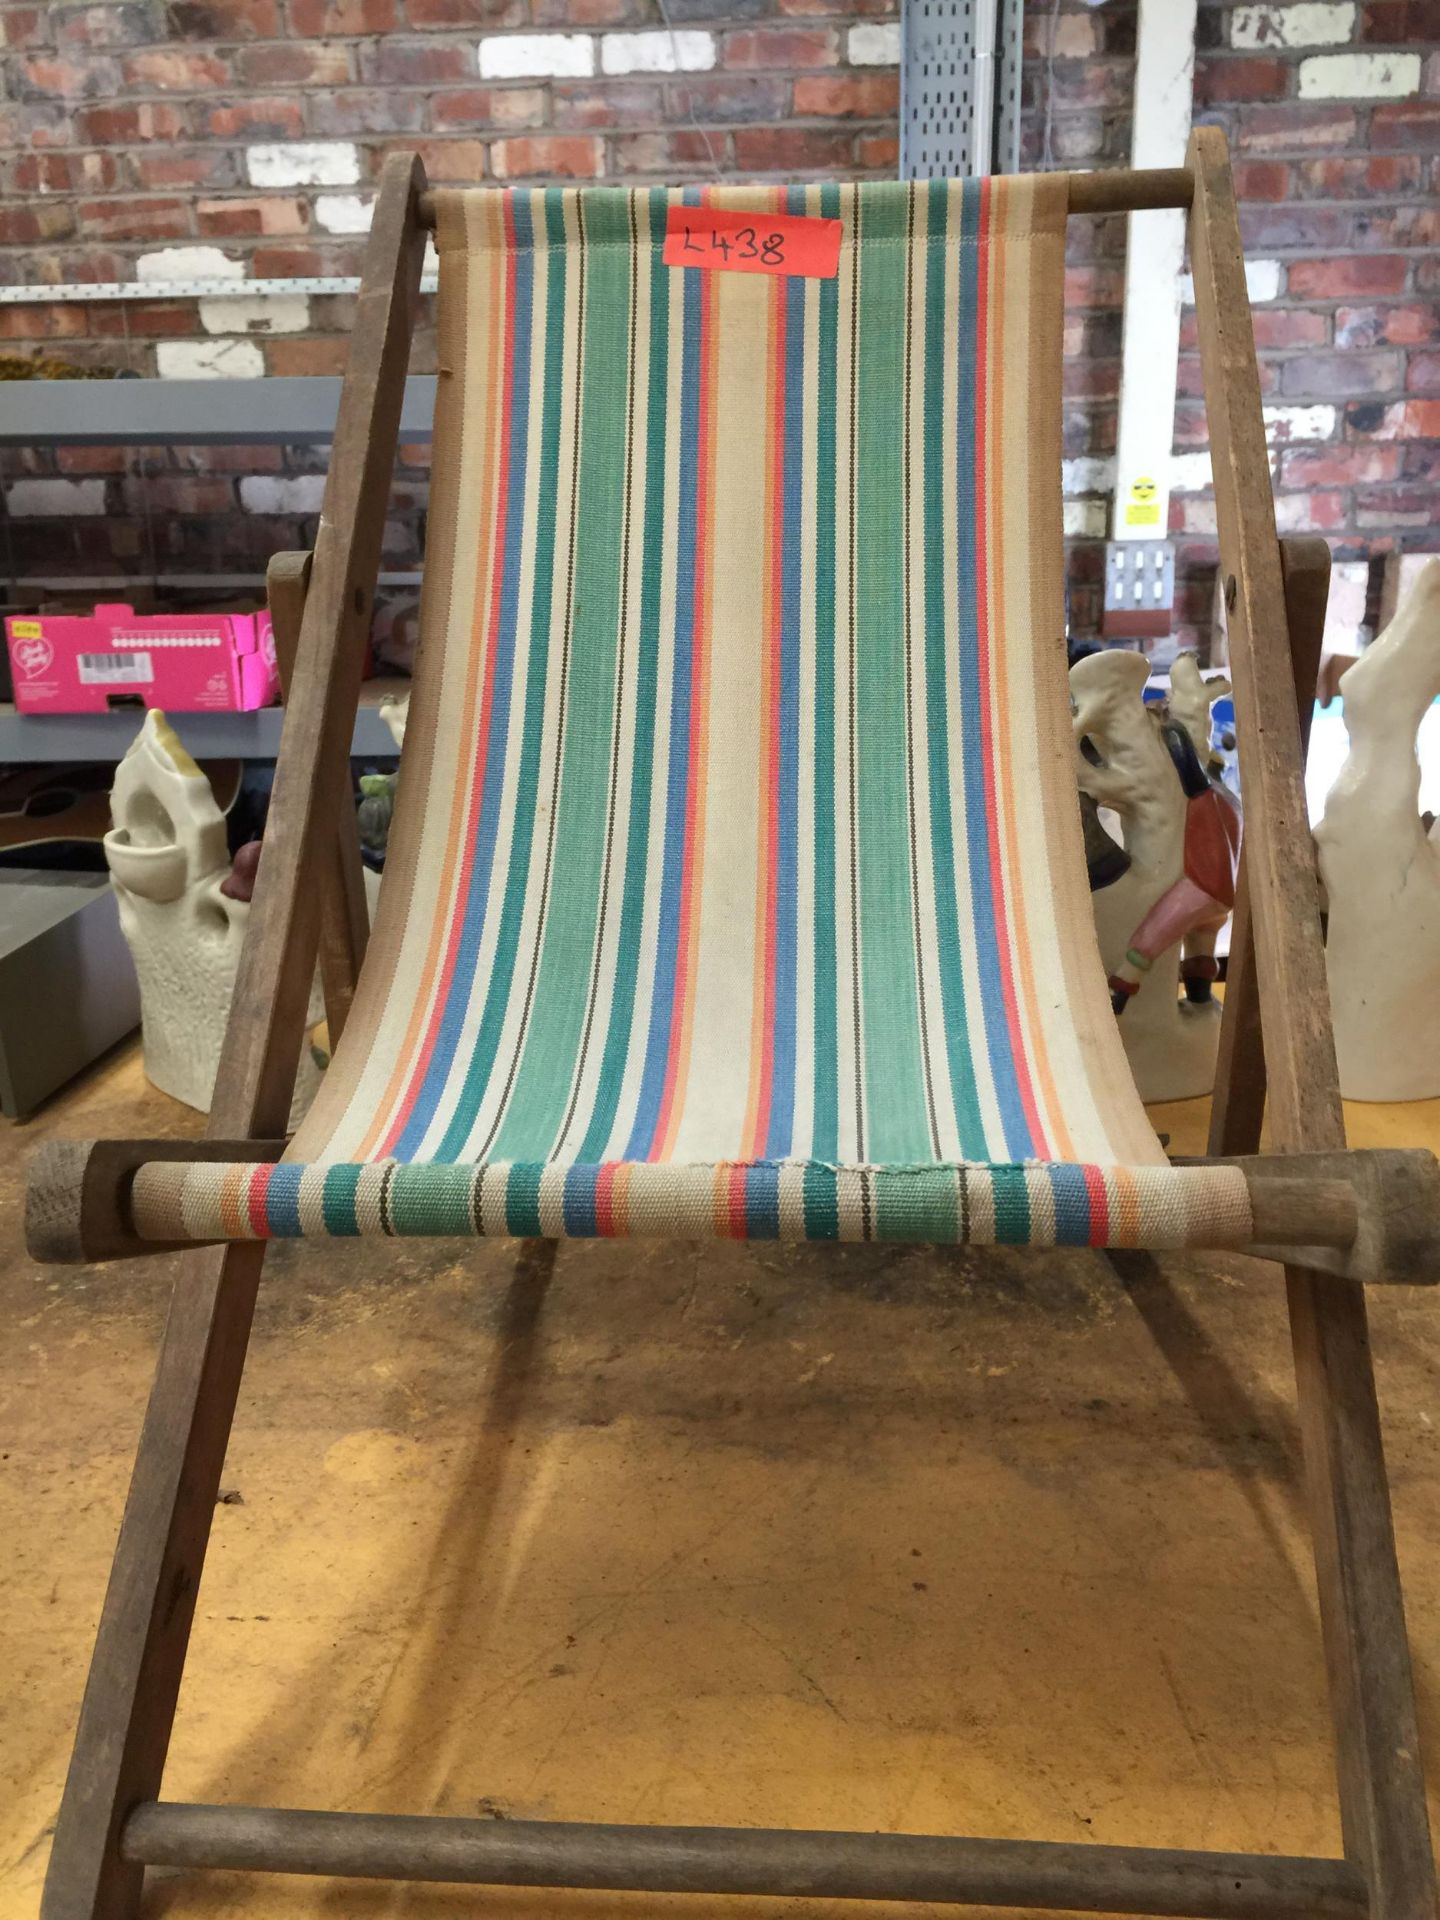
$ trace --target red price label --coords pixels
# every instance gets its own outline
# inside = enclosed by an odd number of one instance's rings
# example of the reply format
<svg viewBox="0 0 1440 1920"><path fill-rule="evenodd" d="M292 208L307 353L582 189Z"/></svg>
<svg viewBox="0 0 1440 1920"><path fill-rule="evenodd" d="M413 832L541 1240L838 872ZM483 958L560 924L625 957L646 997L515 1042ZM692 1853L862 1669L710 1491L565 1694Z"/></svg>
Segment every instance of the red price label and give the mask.
<svg viewBox="0 0 1440 1920"><path fill-rule="evenodd" d="M665 265L788 276L833 278L838 270L842 223L832 218L742 213L719 209L681 205L669 207L662 257Z"/></svg>

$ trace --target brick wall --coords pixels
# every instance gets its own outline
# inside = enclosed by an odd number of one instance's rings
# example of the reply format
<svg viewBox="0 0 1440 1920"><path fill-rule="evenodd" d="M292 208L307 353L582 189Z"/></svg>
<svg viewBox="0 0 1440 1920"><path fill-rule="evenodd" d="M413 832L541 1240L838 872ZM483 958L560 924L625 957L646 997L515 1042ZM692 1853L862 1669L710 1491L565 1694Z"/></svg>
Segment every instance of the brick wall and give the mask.
<svg viewBox="0 0 1440 1920"><path fill-rule="evenodd" d="M417 145L436 181L702 178L715 171L770 178L894 174L898 31L889 0L670 0L673 40L649 0L137 0L42 6L2 1L6 83L1 109L0 276L10 283L233 275L235 298L0 307L0 349L176 377L327 373L342 367L352 302L339 297L244 298L245 278L357 273L375 173L387 148ZM1201 0L1196 116L1226 126L1235 152L1283 529L1320 529L1345 561L1400 547L1440 546L1436 477L1440 406L1436 181L1440 158L1440 5L1434 0L1294 0L1259 6ZM7 456L8 567L22 574L256 571L273 550L312 539L324 450L175 448ZM1065 465L1074 627L1094 630L1118 391L1123 221L1074 222L1067 291ZM1027 17L1022 163L1092 166L1127 160L1136 3L1034 0ZM1192 632L1209 620L1214 528L1192 324L1182 344L1173 529L1181 544L1182 622ZM427 477L426 449L404 449L384 558L395 569L419 564ZM433 364L427 315L415 365Z"/></svg>

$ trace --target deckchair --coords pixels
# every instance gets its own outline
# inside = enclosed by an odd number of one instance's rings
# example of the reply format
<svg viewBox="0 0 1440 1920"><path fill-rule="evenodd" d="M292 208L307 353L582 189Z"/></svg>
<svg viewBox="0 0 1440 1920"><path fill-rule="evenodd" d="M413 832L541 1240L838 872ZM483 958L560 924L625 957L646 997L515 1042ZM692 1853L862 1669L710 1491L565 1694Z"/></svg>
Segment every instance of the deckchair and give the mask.
<svg viewBox="0 0 1440 1920"><path fill-rule="evenodd" d="M416 160L390 159L378 199L316 549L271 569L289 696L270 819L207 1140L82 1143L51 1151L31 1179L30 1241L40 1257L92 1261L186 1246L101 1627L44 1897L47 1920L135 1915L148 1864L593 1888L906 1899L1096 1911L1431 1920L1434 1888L1415 1713L1366 1327L1363 1283L1430 1278L1436 1242L1436 1162L1427 1154L1345 1152L1301 779L1300 692L1312 688L1329 563L1322 542L1277 542L1236 212L1222 135L1201 129L1182 171L899 184L428 192ZM1236 1249L1285 1263L1335 1728L1345 1856L1309 1859L969 1838L401 1818L165 1803L159 1796L176 1695L266 1240L364 1235L657 1235ZM1145 1119L1118 1040L1088 912L1063 653L1059 431L1062 270L1067 217L1155 206L1188 206L1243 774L1247 833L1210 1156L1172 1165ZM384 887L368 947L346 772L425 234L435 230L440 255L439 376L423 635ZM292 1142L281 1137L317 951L337 1050L316 1105ZM1256 1152L1267 1085L1273 1154Z"/></svg>

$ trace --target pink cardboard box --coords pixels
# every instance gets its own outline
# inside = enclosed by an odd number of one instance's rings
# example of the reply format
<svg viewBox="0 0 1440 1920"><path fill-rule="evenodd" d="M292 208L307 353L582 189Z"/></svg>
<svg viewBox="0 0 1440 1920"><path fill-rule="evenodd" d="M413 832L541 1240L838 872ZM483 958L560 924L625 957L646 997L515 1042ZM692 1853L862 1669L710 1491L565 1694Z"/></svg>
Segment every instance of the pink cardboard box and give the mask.
<svg viewBox="0 0 1440 1920"><path fill-rule="evenodd" d="M137 616L127 604L101 604L90 617L67 614L12 616L5 621L16 709L23 714L102 711L112 706L138 704L172 711L249 710L268 705L279 696L279 682L269 613Z"/></svg>

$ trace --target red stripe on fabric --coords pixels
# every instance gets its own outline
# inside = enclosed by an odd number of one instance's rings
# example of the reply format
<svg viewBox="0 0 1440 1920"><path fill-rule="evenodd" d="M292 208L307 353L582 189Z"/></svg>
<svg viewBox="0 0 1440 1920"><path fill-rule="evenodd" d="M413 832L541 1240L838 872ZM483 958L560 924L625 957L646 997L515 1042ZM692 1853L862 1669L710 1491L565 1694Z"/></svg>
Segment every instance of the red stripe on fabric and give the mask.
<svg viewBox="0 0 1440 1920"><path fill-rule="evenodd" d="M989 515L987 509L990 375L989 258L992 182L987 178L980 180L980 229L976 251L977 290L975 496L976 505L977 627L978 673L986 695L979 714L992 895L1005 1010L1020 1097L1030 1131L1032 1157L1051 1157L1032 1086L1015 985L1011 946L1012 937L998 821L995 755L993 735L988 551Z"/></svg>
<svg viewBox="0 0 1440 1920"><path fill-rule="evenodd" d="M502 205L505 234L505 291L497 490L493 516L493 557L481 708L468 804L464 845L467 850L474 846L487 765L494 696L509 497L509 450L514 388L515 229L512 198L507 194ZM465 920L465 890L462 883L452 895L445 961L424 1040L414 1058L405 1095L375 1157L383 1159L392 1153L411 1116L427 1074L448 1001Z"/></svg>
<svg viewBox="0 0 1440 1920"><path fill-rule="evenodd" d="M616 1228L613 1203L615 1176L615 1162L605 1162L597 1170L594 1193L594 1207L597 1235L604 1237L616 1237Z"/></svg>
<svg viewBox="0 0 1440 1920"><path fill-rule="evenodd" d="M1109 1244L1110 1226L1108 1192L1103 1171L1095 1165L1086 1165L1082 1168L1089 1204L1088 1244L1093 1247L1101 1247Z"/></svg>
<svg viewBox="0 0 1440 1920"><path fill-rule="evenodd" d="M256 1167L250 1182L245 1204L252 1230L261 1238L272 1238L268 1218L267 1202L268 1190L274 1167L268 1163Z"/></svg>

